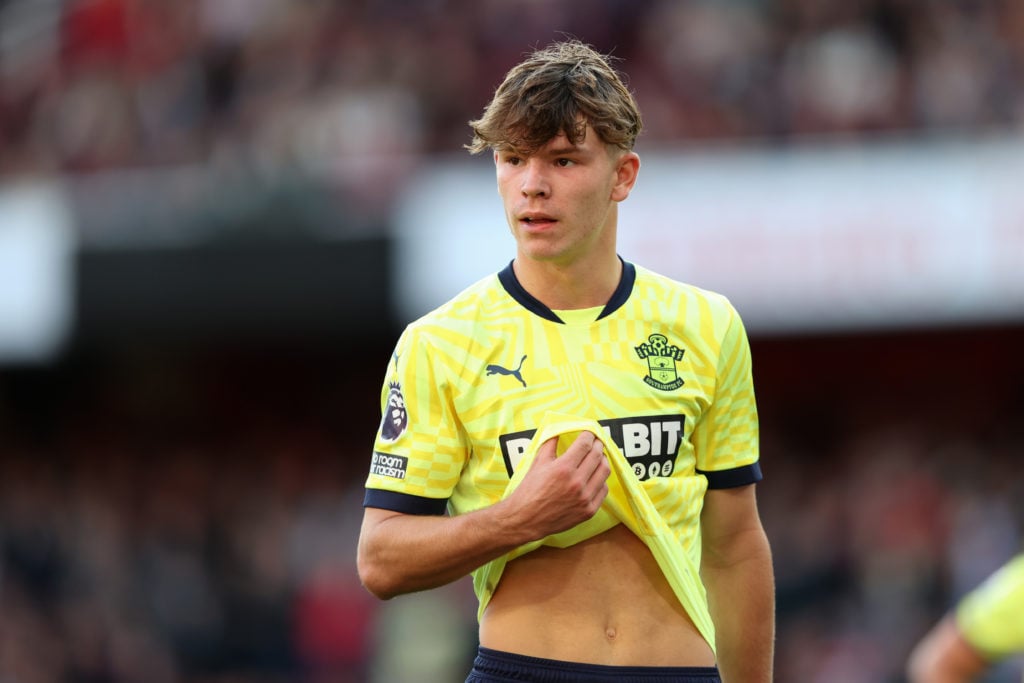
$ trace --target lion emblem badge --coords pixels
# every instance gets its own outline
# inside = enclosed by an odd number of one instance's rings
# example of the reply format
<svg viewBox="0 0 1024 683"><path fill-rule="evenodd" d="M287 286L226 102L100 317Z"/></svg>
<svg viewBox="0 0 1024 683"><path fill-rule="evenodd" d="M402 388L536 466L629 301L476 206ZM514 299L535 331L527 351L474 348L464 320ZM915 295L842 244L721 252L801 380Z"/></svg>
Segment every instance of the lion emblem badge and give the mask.
<svg viewBox="0 0 1024 683"><path fill-rule="evenodd" d="M399 382L390 382L387 404L383 417L381 427L381 437L387 441L395 441L405 432L408 422L408 418L405 400Z"/></svg>

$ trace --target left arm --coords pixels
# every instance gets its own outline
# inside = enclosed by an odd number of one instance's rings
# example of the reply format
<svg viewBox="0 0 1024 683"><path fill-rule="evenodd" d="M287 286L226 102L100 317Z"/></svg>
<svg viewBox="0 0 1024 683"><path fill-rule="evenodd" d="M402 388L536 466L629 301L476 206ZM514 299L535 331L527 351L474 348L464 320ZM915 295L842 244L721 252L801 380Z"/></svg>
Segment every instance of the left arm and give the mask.
<svg viewBox="0 0 1024 683"><path fill-rule="evenodd" d="M718 664L724 683L767 683L772 680L773 668L775 625L774 577L770 547L758 513L753 484L735 488L708 490L701 517L703 547L702 551L701 574L707 589L709 606L716 631Z"/></svg>

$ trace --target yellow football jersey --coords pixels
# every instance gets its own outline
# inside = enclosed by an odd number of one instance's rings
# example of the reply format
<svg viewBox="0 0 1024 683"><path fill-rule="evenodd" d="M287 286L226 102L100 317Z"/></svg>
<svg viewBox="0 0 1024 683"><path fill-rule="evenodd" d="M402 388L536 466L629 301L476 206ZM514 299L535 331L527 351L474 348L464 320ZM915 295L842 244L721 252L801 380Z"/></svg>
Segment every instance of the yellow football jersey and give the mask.
<svg viewBox="0 0 1024 683"><path fill-rule="evenodd" d="M545 416L555 412L597 422L611 440L692 563L700 566L699 519L706 488L726 488L760 481L758 426L748 341L740 316L724 296L674 281L624 261L622 280L600 315L561 317L529 294L518 282L511 267L480 281L406 328L393 352L381 395L383 419L375 441L364 505L414 514L461 514L499 501Z"/></svg>

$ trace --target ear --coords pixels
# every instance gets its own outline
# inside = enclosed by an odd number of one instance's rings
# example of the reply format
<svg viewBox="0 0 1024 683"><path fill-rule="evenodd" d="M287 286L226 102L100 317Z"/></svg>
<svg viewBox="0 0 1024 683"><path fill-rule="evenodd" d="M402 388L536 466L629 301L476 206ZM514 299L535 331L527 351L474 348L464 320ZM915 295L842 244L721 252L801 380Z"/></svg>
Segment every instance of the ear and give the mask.
<svg viewBox="0 0 1024 683"><path fill-rule="evenodd" d="M615 182L612 188L611 197L613 201L620 202L626 199L631 191L636 182L638 176L640 164L639 156L634 151L628 151L617 158L615 169L616 169Z"/></svg>

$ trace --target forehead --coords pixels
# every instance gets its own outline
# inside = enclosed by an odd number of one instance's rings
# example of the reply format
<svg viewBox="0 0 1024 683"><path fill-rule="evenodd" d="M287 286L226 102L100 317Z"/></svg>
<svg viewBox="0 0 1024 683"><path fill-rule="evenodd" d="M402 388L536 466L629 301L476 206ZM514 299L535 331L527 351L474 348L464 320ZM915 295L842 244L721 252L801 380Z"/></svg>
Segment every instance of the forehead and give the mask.
<svg viewBox="0 0 1024 683"><path fill-rule="evenodd" d="M607 147L591 126L588 125L580 131L580 135L573 144L563 130L535 149L521 149L511 146L498 151L524 156L539 155L553 155L569 153L590 153L600 151Z"/></svg>

